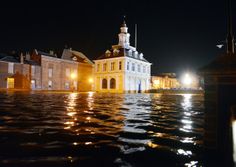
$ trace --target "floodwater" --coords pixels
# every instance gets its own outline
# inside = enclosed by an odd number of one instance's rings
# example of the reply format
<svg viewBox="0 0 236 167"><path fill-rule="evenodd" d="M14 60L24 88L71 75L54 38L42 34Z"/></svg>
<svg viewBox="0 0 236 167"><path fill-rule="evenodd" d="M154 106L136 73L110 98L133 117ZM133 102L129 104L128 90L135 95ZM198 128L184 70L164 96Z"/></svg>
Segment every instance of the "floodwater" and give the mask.
<svg viewBox="0 0 236 167"><path fill-rule="evenodd" d="M34 167L95 166L146 166L202 166L202 155L203 149L202 145L203 131L203 109L203 96L187 94L179 95L145 94L99 94L91 92L87 93L0 93L0 166Z"/></svg>

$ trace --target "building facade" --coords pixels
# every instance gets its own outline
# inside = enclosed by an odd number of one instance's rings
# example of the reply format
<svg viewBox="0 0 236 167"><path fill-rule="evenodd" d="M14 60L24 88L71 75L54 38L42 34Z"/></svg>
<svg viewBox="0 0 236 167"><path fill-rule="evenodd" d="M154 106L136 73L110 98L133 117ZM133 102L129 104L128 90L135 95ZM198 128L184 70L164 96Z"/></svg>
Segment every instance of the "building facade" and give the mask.
<svg viewBox="0 0 236 167"><path fill-rule="evenodd" d="M161 74L156 76L152 76L151 79L151 88L154 89L177 89L181 87L181 85L177 78L176 77L175 73L163 73Z"/></svg>
<svg viewBox="0 0 236 167"><path fill-rule="evenodd" d="M78 91L82 92L93 91L94 89L94 63L87 58L83 53L70 49L64 49L63 53L62 54L62 59L65 60L69 60L74 61L78 63L77 72L78 70L77 81L77 85Z"/></svg>
<svg viewBox="0 0 236 167"><path fill-rule="evenodd" d="M28 64L24 64L22 60L15 58L17 57L9 56L5 56L0 59L0 89L23 89L25 90L30 89L30 65Z"/></svg>
<svg viewBox="0 0 236 167"><path fill-rule="evenodd" d="M34 50L31 56L30 60L36 62L40 64L41 70L36 67L30 67L34 69L35 70L32 70L34 75L31 81L31 87L32 89L51 90L77 90L77 78L78 72L77 67L78 69L78 63L74 61L67 60L59 58L53 54L51 52L51 54L35 50Z"/></svg>
<svg viewBox="0 0 236 167"><path fill-rule="evenodd" d="M80 52L74 51L67 49L64 50L61 58L57 57L55 54L42 52L35 49L32 54L26 53L26 55L14 56L0 55L0 89L13 89L36 90L62 90L85 91L93 91L93 63L84 55Z"/></svg>
<svg viewBox="0 0 236 167"><path fill-rule="evenodd" d="M120 28L121 31L118 36L119 37L119 41L118 45L113 45L111 49L106 51L103 55L94 60L95 64L94 79L95 77L95 91L100 92L110 92L114 93L133 92L144 92L150 89L150 84L151 64L144 57L142 53L138 53L135 47L130 46L130 41L129 43L130 35L127 28L125 21Z"/></svg>

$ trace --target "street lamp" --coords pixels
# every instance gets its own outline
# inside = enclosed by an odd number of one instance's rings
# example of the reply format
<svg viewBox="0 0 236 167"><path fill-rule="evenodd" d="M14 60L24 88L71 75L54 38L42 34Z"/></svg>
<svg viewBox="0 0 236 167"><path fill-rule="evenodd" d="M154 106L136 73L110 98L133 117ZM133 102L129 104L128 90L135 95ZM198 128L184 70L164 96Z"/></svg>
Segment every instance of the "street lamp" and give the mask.
<svg viewBox="0 0 236 167"><path fill-rule="evenodd" d="M182 83L187 86L191 85L193 80L192 79L192 78L189 73L186 73L182 79Z"/></svg>

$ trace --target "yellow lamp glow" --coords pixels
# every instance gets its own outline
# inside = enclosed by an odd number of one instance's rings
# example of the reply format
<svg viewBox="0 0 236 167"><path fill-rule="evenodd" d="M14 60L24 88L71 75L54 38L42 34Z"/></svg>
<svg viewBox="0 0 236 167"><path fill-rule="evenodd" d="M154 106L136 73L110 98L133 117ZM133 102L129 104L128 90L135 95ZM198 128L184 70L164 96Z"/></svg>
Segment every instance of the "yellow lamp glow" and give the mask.
<svg viewBox="0 0 236 167"><path fill-rule="evenodd" d="M93 79L91 78L89 78L89 83L93 83Z"/></svg>
<svg viewBox="0 0 236 167"><path fill-rule="evenodd" d="M159 80L155 80L153 81L155 85L159 85L160 83L160 81Z"/></svg>
<svg viewBox="0 0 236 167"><path fill-rule="evenodd" d="M76 74L75 73L71 73L71 79L75 79L76 78Z"/></svg>

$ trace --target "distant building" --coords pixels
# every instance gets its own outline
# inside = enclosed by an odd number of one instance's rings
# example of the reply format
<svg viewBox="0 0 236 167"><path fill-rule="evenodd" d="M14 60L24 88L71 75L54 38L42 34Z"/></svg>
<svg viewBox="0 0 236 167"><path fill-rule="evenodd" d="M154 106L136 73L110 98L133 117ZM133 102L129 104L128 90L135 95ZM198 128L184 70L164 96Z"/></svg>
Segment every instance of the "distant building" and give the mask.
<svg viewBox="0 0 236 167"><path fill-rule="evenodd" d="M7 89L49 90L63 90L86 91L91 91L93 88L93 63L86 56L79 52L65 49L63 52L62 58L58 58L53 52L47 53L39 51L35 49L32 54L27 53L26 55L20 54L22 55L17 57L5 55L0 55L0 88Z"/></svg>
<svg viewBox="0 0 236 167"><path fill-rule="evenodd" d="M144 57L142 53L138 53L135 47L130 46L130 35L127 28L125 21L120 28L121 32L118 36L119 37L119 41L118 45L113 45L111 49L106 51L103 55L94 60L95 64L95 69L94 73L95 81L95 91L100 92L112 92L116 93L129 92L142 92L146 91L150 89L150 84L151 64Z"/></svg>
<svg viewBox="0 0 236 167"><path fill-rule="evenodd" d="M4 88L11 89L29 89L30 87L30 65L28 64L24 64L22 59L18 58L14 56L5 55L1 55L0 58L0 89Z"/></svg>
<svg viewBox="0 0 236 167"><path fill-rule="evenodd" d="M77 77L78 87L78 91L82 91L80 92L86 91L90 91L94 90L94 63L87 58L83 53L70 49L64 49L63 53L62 54L62 59L67 60L72 60L78 63L78 69L77 67L78 73Z"/></svg>
<svg viewBox="0 0 236 167"><path fill-rule="evenodd" d="M41 78L41 82L36 82L40 80L40 78L34 77L36 78L31 80L32 88L40 89L45 90L77 90L77 73L78 63L74 61L66 60L59 58L58 58L53 54L42 52L35 49L32 54L30 60L31 60L38 63L41 67L41 76L39 74L38 77L42 77Z"/></svg>
<svg viewBox="0 0 236 167"><path fill-rule="evenodd" d="M176 77L176 74L174 73L164 73L154 76L151 77L151 88L154 89L176 89L181 87L181 85Z"/></svg>

